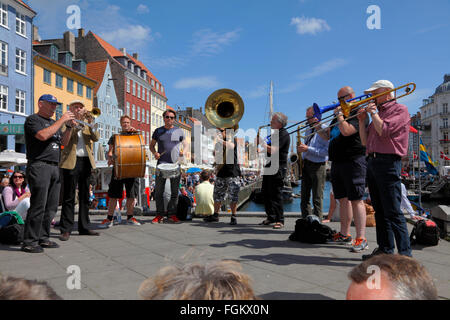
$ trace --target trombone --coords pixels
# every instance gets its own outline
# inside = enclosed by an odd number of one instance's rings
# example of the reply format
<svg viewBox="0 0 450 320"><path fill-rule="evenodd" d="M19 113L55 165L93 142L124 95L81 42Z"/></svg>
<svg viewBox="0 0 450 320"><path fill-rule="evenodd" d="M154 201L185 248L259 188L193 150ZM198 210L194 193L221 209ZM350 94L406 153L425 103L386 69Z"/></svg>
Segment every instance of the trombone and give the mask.
<svg viewBox="0 0 450 320"><path fill-rule="evenodd" d="M347 121L348 120L356 117L358 114L356 113L350 116L350 113L363 109L367 107L369 103L384 95L390 94L394 91L394 97L390 100L386 102L389 102L404 97L414 92L416 88L416 84L412 82L396 88L380 93L376 95L370 95L369 97L365 98L362 96L345 101L344 99L340 99L339 103L328 106L321 108L317 107L317 111L323 113L336 108L340 106L345 117ZM324 127L309 134L300 136L303 138L306 138L314 134L325 130L333 127L339 123L337 122L335 123ZM326 121L321 123L321 125L332 122L337 117L333 114L332 117ZM396 92L402 89L406 92L398 96ZM304 132L311 126L306 126L299 131ZM291 134L299 132L296 130L288 133ZM313 126L319 124L316 123L311 125Z"/></svg>

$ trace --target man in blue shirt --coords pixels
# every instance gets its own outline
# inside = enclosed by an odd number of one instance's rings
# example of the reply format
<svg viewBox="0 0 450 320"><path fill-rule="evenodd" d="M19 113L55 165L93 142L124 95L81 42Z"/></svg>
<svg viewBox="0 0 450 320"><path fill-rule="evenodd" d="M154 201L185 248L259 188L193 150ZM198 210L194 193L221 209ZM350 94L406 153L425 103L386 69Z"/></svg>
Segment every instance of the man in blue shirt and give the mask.
<svg viewBox="0 0 450 320"><path fill-rule="evenodd" d="M307 131L308 136L303 143L300 143L297 147L297 152L302 153L303 163L301 191L301 207L302 217L306 217L312 213L317 216L322 220L323 216L322 208L323 200L323 195L326 177L326 162L328 159L328 142L315 132L318 119L314 117L314 112L313 107L309 107L306 112L306 116L310 127ZM311 213L311 207L310 202L311 190L313 197L313 210Z"/></svg>

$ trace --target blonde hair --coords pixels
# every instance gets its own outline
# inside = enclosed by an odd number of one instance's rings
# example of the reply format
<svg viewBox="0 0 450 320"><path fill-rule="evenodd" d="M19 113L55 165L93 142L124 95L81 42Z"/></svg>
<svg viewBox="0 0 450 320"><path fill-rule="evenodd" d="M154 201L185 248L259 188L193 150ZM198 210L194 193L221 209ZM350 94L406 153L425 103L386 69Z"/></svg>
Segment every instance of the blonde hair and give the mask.
<svg viewBox="0 0 450 320"><path fill-rule="evenodd" d="M257 299L251 286L251 281L250 277L241 272L241 266L238 262L230 260L223 260L205 264L193 263L182 266L168 266L160 269L156 275L145 280L139 288L138 293L144 300L253 300Z"/></svg>

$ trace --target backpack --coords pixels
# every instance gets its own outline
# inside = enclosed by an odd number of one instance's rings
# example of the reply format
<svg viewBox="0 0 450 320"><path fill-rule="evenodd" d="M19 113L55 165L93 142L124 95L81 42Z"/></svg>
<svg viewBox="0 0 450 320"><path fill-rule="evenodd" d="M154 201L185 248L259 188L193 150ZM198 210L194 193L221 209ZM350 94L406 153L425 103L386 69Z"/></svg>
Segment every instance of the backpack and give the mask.
<svg viewBox="0 0 450 320"><path fill-rule="evenodd" d="M296 221L295 230L289 237L289 240L296 241L313 244L321 244L325 243L333 237L336 232L328 226L321 224L319 220L314 219L310 219L306 218L301 218Z"/></svg>
<svg viewBox="0 0 450 320"><path fill-rule="evenodd" d="M184 195L179 195L178 200L177 208L177 212L176 215L179 220L183 221L187 220L188 212L189 209L191 205L191 201L190 201L189 197L188 197Z"/></svg>
<svg viewBox="0 0 450 320"><path fill-rule="evenodd" d="M24 231L24 223L21 217L15 212L6 212L0 215L0 243L14 245L19 244L23 241Z"/></svg>
<svg viewBox="0 0 450 320"><path fill-rule="evenodd" d="M440 231L438 227L434 221L428 219L424 219L416 222L410 236L410 241L412 245L417 243L418 244L429 246L434 246L438 244L440 235Z"/></svg>

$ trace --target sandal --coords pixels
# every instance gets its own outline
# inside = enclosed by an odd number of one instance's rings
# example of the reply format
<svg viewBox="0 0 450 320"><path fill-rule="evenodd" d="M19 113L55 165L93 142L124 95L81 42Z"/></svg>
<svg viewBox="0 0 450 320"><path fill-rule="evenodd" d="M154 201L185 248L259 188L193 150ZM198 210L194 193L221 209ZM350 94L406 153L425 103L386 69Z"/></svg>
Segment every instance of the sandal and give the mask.
<svg viewBox="0 0 450 320"><path fill-rule="evenodd" d="M273 222L267 219L265 220L258 224L261 225L271 225Z"/></svg>
<svg viewBox="0 0 450 320"><path fill-rule="evenodd" d="M277 222L273 227L273 229L282 229L284 227L283 223Z"/></svg>

